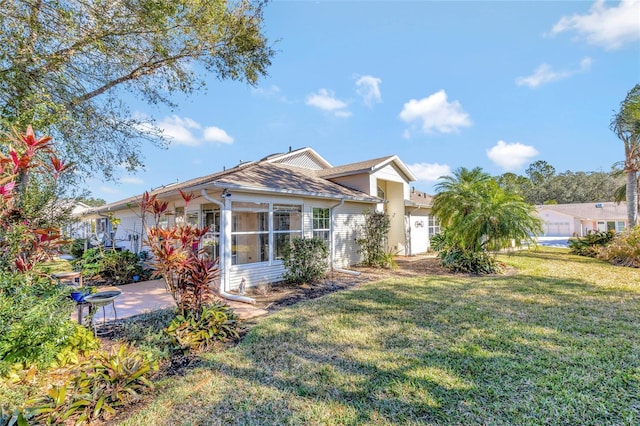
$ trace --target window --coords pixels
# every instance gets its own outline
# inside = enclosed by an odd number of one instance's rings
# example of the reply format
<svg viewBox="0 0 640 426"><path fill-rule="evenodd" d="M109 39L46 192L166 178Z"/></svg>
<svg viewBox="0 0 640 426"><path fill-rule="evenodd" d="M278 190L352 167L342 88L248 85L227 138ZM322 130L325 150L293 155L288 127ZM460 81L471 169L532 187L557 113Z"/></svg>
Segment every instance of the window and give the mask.
<svg viewBox="0 0 640 426"><path fill-rule="evenodd" d="M436 217L432 216L429 216L428 221L428 235L430 239L433 235L440 233L440 225Z"/></svg>
<svg viewBox="0 0 640 426"><path fill-rule="evenodd" d="M330 208L313 208L313 237L322 240L326 242L328 248L329 248L330 234Z"/></svg>
<svg viewBox="0 0 640 426"><path fill-rule="evenodd" d="M302 223L301 206L297 205L273 204L273 225L272 227L274 235L274 259L283 259L286 248L288 247L292 238L300 238L302 234Z"/></svg>
<svg viewBox="0 0 640 426"><path fill-rule="evenodd" d="M232 245L231 249L233 265L260 262L264 262L269 260L269 225L268 221L269 205L265 203L237 202L232 202Z"/></svg>
<svg viewBox="0 0 640 426"><path fill-rule="evenodd" d="M626 228L625 223L624 221L617 221L617 230L618 232L622 232L625 231Z"/></svg>

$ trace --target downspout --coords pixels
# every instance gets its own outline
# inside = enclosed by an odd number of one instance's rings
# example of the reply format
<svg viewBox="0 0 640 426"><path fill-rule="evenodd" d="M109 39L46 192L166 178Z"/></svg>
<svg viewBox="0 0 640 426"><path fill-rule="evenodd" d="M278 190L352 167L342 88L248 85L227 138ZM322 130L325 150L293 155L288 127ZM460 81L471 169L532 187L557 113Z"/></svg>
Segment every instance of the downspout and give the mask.
<svg viewBox="0 0 640 426"><path fill-rule="evenodd" d="M219 206L221 210L220 237L219 248L220 246L220 259L219 263L222 267L222 271L219 289L220 296L226 299L251 304L256 304L256 300L250 297L231 294L227 293L229 283L228 268L226 267L227 255L226 257L227 247L226 236L227 232L226 223L228 221L225 212L228 211L227 207L221 202L209 196L204 188L201 192L203 198Z"/></svg>
<svg viewBox="0 0 640 426"><path fill-rule="evenodd" d="M360 272L348 270L334 266L335 251L334 230L335 230L334 221L334 209L343 205L344 205L345 199L341 197L340 202L330 207L331 232L330 233L331 240L330 243L330 248L331 266L332 270L338 272L356 276L360 276Z"/></svg>

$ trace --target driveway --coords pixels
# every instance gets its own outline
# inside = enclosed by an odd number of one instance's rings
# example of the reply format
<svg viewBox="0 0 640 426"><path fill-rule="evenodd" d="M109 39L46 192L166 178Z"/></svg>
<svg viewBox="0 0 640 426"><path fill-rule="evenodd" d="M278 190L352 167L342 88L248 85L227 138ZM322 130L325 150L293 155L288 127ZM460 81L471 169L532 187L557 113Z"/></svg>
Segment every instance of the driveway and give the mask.
<svg viewBox="0 0 640 426"><path fill-rule="evenodd" d="M553 247L568 248L568 240L572 237L566 236L559 236L557 237L538 237L537 240L538 245L542 246Z"/></svg>

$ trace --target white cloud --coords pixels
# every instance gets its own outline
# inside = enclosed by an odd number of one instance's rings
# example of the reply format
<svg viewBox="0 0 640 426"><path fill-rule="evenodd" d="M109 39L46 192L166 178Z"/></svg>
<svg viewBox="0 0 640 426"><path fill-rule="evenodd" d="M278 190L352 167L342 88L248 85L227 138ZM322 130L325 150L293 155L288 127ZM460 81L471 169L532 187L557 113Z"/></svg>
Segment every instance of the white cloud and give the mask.
<svg viewBox="0 0 640 426"><path fill-rule="evenodd" d="M421 100L412 99L405 104L399 116L402 121L409 122L418 121L422 123L422 129L424 133L429 133L435 130L444 133L450 133L459 131L461 127L469 127L472 123L468 114L463 110L459 101L448 102L445 90L441 90Z"/></svg>
<svg viewBox="0 0 640 426"><path fill-rule="evenodd" d="M275 85L271 85L267 87L252 88L251 91L252 95L263 97L269 99L275 99L281 102L286 103L293 103L285 97L281 92L280 86Z"/></svg>
<svg viewBox="0 0 640 426"><path fill-rule="evenodd" d="M192 130L196 130L200 129L199 123L187 117L180 117L174 114L173 116L164 118L158 125L163 135L169 139L174 143L182 145L192 146L196 146L200 144L199 140L192 134Z"/></svg>
<svg viewBox="0 0 640 426"><path fill-rule="evenodd" d="M433 182L438 181L440 177L450 175L452 174L450 166L446 165L442 165L437 163L415 163L417 164L408 165L408 168L412 171L419 181Z"/></svg>
<svg viewBox="0 0 640 426"><path fill-rule="evenodd" d="M574 31L578 34L578 38L584 38L588 43L601 46L607 49L618 49L626 43L630 43L640 40L640 0L621 0L618 5L607 8L604 0L597 0L590 9L588 14L562 17L552 28L550 35L554 35L567 31Z"/></svg>
<svg viewBox="0 0 640 426"><path fill-rule="evenodd" d="M531 75L523 77L518 77L515 83L519 86L525 85L531 88L535 88L541 85L567 78L579 73L589 72L592 62L591 58L586 57L582 59L578 68L558 71L554 71L551 66L545 63L541 64Z"/></svg>
<svg viewBox="0 0 640 426"><path fill-rule="evenodd" d="M106 186L102 186L98 189L103 192L105 193L112 194L120 194L121 192L121 191L112 187Z"/></svg>
<svg viewBox="0 0 640 426"><path fill-rule="evenodd" d="M487 157L506 171L513 171L518 169L532 158L538 155L538 151L532 146L522 144L517 142L515 143L509 143L499 140L495 146L487 150Z"/></svg>
<svg viewBox="0 0 640 426"><path fill-rule="evenodd" d="M374 103L378 103L382 102L380 88L381 80L382 79L367 75L366 75L359 78L356 82L357 89L357 93L363 98L363 102L368 106L371 107Z"/></svg>
<svg viewBox="0 0 640 426"><path fill-rule="evenodd" d="M347 109L347 103L335 97L333 93L325 89L320 89L317 93L313 93L307 96L306 100L306 104L334 114L339 117L347 117L352 114Z"/></svg>
<svg viewBox="0 0 640 426"><path fill-rule="evenodd" d="M127 184L134 184L139 185L144 184L144 181L142 179L135 177L129 176L124 177L120 178L120 183Z"/></svg>
<svg viewBox="0 0 640 426"><path fill-rule="evenodd" d="M174 144L189 146L193 147L201 145L204 142L209 142L231 144L235 140L222 129L214 126L209 126L203 129L201 124L190 118L174 115L169 117L165 117L162 121L158 123L157 128L161 131L162 135L168 139Z"/></svg>
<svg viewBox="0 0 640 426"><path fill-rule="evenodd" d="M334 112L335 116L343 118L347 118L351 116L352 114L350 111L346 110L339 110Z"/></svg>
<svg viewBox="0 0 640 426"><path fill-rule="evenodd" d="M203 133L203 137L205 141L222 143L227 144L232 144L235 140L230 136L223 129L213 126L209 127L205 128Z"/></svg>

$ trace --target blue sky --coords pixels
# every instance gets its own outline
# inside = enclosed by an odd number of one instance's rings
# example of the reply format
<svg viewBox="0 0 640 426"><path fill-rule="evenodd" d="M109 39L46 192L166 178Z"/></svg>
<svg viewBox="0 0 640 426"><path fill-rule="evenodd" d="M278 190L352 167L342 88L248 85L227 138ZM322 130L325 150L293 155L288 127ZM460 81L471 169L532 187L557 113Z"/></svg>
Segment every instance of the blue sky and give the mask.
<svg viewBox="0 0 640 426"><path fill-rule="evenodd" d="M167 150L144 147L145 170L131 175L123 173L116 185L92 179L87 182L93 196L115 201L161 185L205 175L277 152L309 146L335 166L395 154L419 177L414 186L431 194L437 178L459 167L481 167L493 176L509 171L521 174L534 161L545 160L559 171L607 171L624 157L622 144L609 129L609 121L628 91L640 81L640 0L615 2L427 1L341 1L297 2L274 1L266 6L264 27L277 52L268 75L255 86L209 78L207 90L192 96L175 99L180 107L171 110L130 102L135 113L152 117L173 141Z"/></svg>

